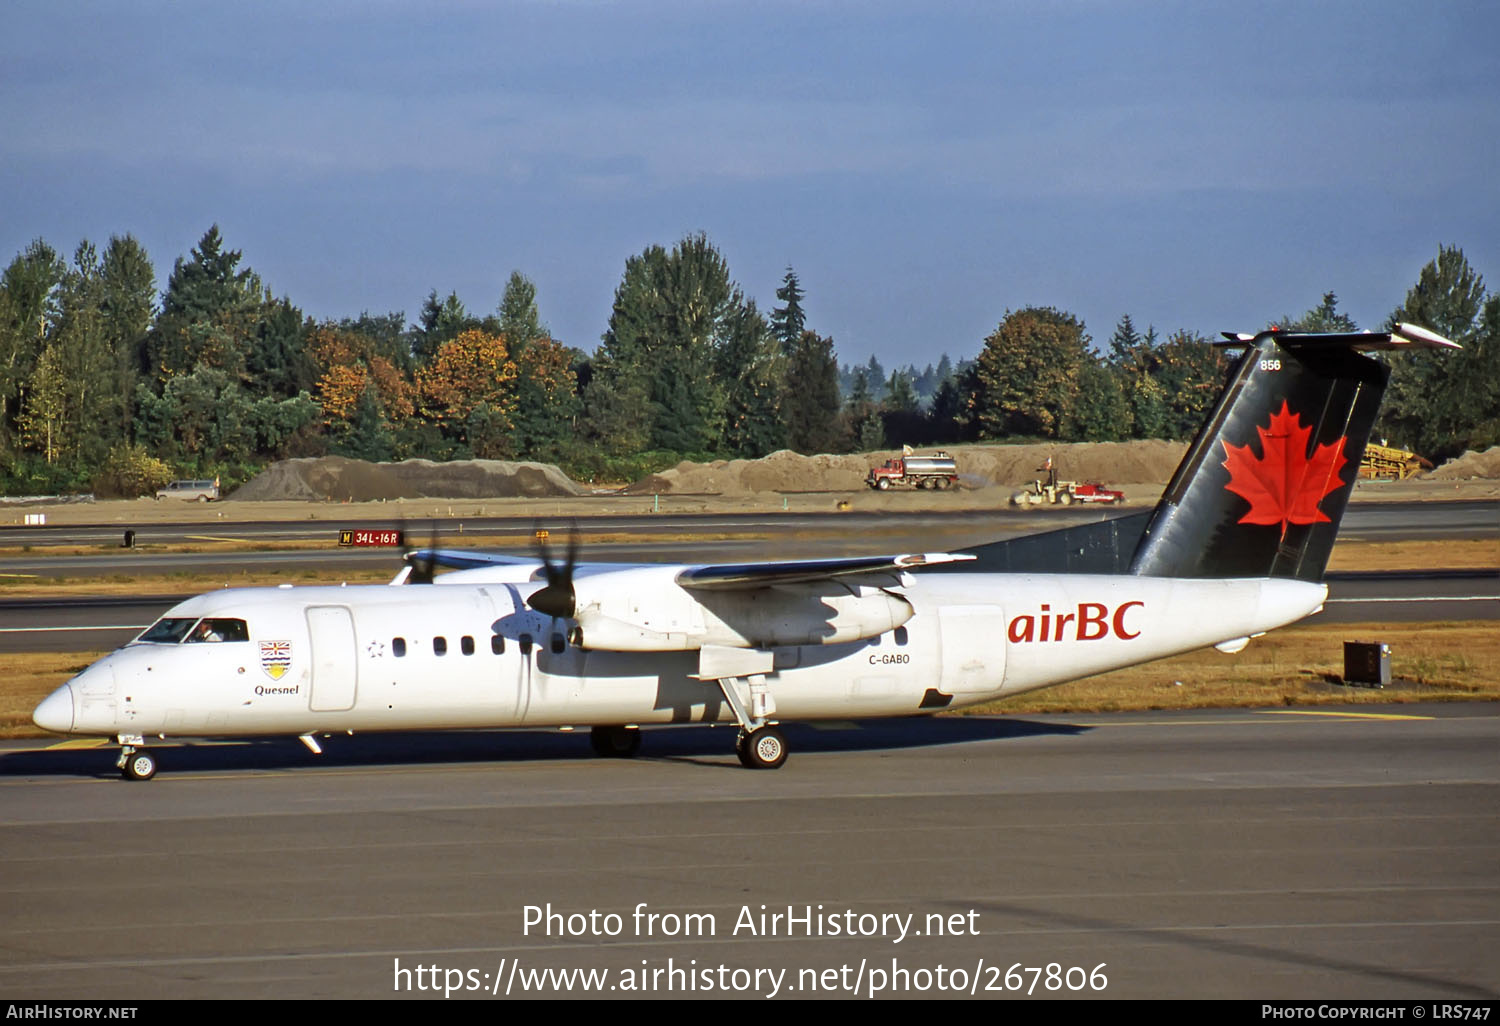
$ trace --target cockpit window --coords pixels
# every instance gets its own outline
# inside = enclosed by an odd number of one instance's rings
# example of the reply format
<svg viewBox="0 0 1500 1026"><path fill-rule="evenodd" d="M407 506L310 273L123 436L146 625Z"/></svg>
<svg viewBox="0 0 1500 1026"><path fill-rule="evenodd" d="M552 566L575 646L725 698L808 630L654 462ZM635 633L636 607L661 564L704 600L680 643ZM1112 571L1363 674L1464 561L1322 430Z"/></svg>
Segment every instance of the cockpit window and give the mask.
<svg viewBox="0 0 1500 1026"><path fill-rule="evenodd" d="M196 622L198 618L163 618L158 621L137 638L137 641L173 644L180 643Z"/></svg>
<svg viewBox="0 0 1500 1026"><path fill-rule="evenodd" d="M247 624L244 620L227 618L205 618L193 628L186 639L189 643L198 642L243 642L249 640Z"/></svg>
<svg viewBox="0 0 1500 1026"><path fill-rule="evenodd" d="M136 639L139 642L170 644L201 642L245 642L249 640L247 621L230 618L162 618Z"/></svg>

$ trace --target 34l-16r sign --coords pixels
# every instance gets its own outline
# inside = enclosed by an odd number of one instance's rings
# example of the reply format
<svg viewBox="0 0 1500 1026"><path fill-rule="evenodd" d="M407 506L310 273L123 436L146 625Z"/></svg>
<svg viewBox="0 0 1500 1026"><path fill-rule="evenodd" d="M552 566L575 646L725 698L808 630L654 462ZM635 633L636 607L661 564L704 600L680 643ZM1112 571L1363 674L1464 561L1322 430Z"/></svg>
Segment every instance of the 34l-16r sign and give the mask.
<svg viewBox="0 0 1500 1026"><path fill-rule="evenodd" d="M403 543L403 535L399 529L341 529L339 535L339 546L368 547L400 547Z"/></svg>

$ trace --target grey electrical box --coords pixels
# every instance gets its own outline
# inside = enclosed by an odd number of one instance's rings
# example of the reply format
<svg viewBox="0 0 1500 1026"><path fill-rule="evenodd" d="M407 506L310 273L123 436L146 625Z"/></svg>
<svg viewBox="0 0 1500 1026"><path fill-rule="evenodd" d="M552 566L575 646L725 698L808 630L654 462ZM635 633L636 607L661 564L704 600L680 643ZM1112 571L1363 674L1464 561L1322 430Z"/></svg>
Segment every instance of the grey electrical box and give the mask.
<svg viewBox="0 0 1500 1026"><path fill-rule="evenodd" d="M1347 684L1384 687L1391 684L1390 645L1376 642L1346 642L1344 644L1344 666L1343 681Z"/></svg>

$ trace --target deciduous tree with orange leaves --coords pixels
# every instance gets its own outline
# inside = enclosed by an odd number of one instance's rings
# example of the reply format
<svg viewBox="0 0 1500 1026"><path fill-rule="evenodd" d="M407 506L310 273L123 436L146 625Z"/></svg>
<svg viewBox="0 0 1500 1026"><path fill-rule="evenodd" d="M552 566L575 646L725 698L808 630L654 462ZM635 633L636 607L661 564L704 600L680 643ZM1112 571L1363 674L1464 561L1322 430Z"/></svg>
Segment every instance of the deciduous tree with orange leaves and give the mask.
<svg viewBox="0 0 1500 1026"><path fill-rule="evenodd" d="M367 391L372 391L383 418L390 426L397 426L411 417L415 411L412 386L390 360L376 353L370 340L361 335L326 326L314 331L308 341L308 351L319 372L316 398L322 407L326 424L336 434L352 425L361 399Z"/></svg>
<svg viewBox="0 0 1500 1026"><path fill-rule="evenodd" d="M463 436L469 418L481 404L485 405L490 429L508 432L513 424L517 403L516 384L518 368L503 337L477 329L468 329L439 347L430 362L417 371L416 385L421 413L430 421L439 425L450 435Z"/></svg>

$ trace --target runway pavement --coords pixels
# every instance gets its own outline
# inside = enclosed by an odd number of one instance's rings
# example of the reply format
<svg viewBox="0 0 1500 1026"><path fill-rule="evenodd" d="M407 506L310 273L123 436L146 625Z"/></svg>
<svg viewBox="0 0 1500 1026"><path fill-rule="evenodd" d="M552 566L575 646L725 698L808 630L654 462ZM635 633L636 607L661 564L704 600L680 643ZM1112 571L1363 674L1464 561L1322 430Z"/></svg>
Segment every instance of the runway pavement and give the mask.
<svg viewBox="0 0 1500 1026"><path fill-rule="evenodd" d="M325 524L226 524L205 536L202 524L158 525L140 540L143 548L63 556L45 550L65 544L97 543L116 527L57 527L28 553L0 558L0 576L83 576L141 575L141 593L130 597L77 597L58 599L0 599L0 652L102 651L124 644L186 594L172 591L165 575L171 572L323 570L335 581L340 570L399 567L399 552L389 549L336 549L336 530ZM1068 510L1030 516L989 512L821 515L800 514L678 515L585 518L577 526L586 543L585 558L615 562L720 562L962 548L996 537L1017 536L1111 515L1103 510ZM1330 602L1319 618L1323 622L1476 620L1500 618L1500 574L1494 571L1330 574ZM1342 531L1345 538L1385 539L1494 537L1500 530L1495 503L1455 502L1424 505L1368 503L1351 506ZM529 554L530 521L494 517L467 520L461 537L446 525L448 547L490 547L507 538L509 551ZM168 553L151 546L194 541L237 539L246 547L232 551ZM328 541L327 549L259 550L250 547L318 539ZM16 542L30 528L0 528L0 541Z"/></svg>
<svg viewBox="0 0 1500 1026"><path fill-rule="evenodd" d="M949 550L1143 512L1140 508L1077 507L1024 512L1010 510L895 512L624 515L551 520L552 530L562 532L574 524L590 558L623 561L689 561L694 547L711 542L716 552L750 552L772 543L789 558L886 552ZM0 526L0 548L25 548L22 553L0 556L0 577L45 577L248 570L279 566L335 572L342 568L392 566L400 556L392 549L339 549L337 522L143 523L135 533L135 548L122 547L123 525ZM1339 532L1345 540L1495 539L1500 536L1500 503L1482 501L1430 503L1360 503L1349 506ZM426 545L433 527L440 529L447 547L495 548L530 554L535 518L468 517L404 524L410 544ZM96 553L68 554L51 550L98 545ZM361 522L357 526L375 528L403 526L394 520ZM217 547L207 552L164 552L167 547ZM319 546L277 550L277 545Z"/></svg>
<svg viewBox="0 0 1500 1026"><path fill-rule="evenodd" d="M1372 572L1330 575L1330 599L1323 612L1309 619L1308 623L1417 622L1500 619L1500 574L1484 571L1433 572L1424 574ZM96 651L112 649L128 642L188 594L42 599L0 599L0 653L18 652Z"/></svg>
<svg viewBox="0 0 1500 1026"><path fill-rule="evenodd" d="M518 995L535 972L598 971L596 978L568 977L574 995L681 997L877 993L915 998L955 992L1008 1000L1073 996L1239 998L1494 998L1500 994L1500 707L1479 704L921 720L788 730L793 756L779 772L741 770L727 729L649 730L641 759L619 762L589 759L583 735L481 732L328 739L321 760L293 741L161 748L163 772L149 784L119 781L109 751L10 743L0 746L0 897L6 928L0 990L11 998L438 997Z"/></svg>

